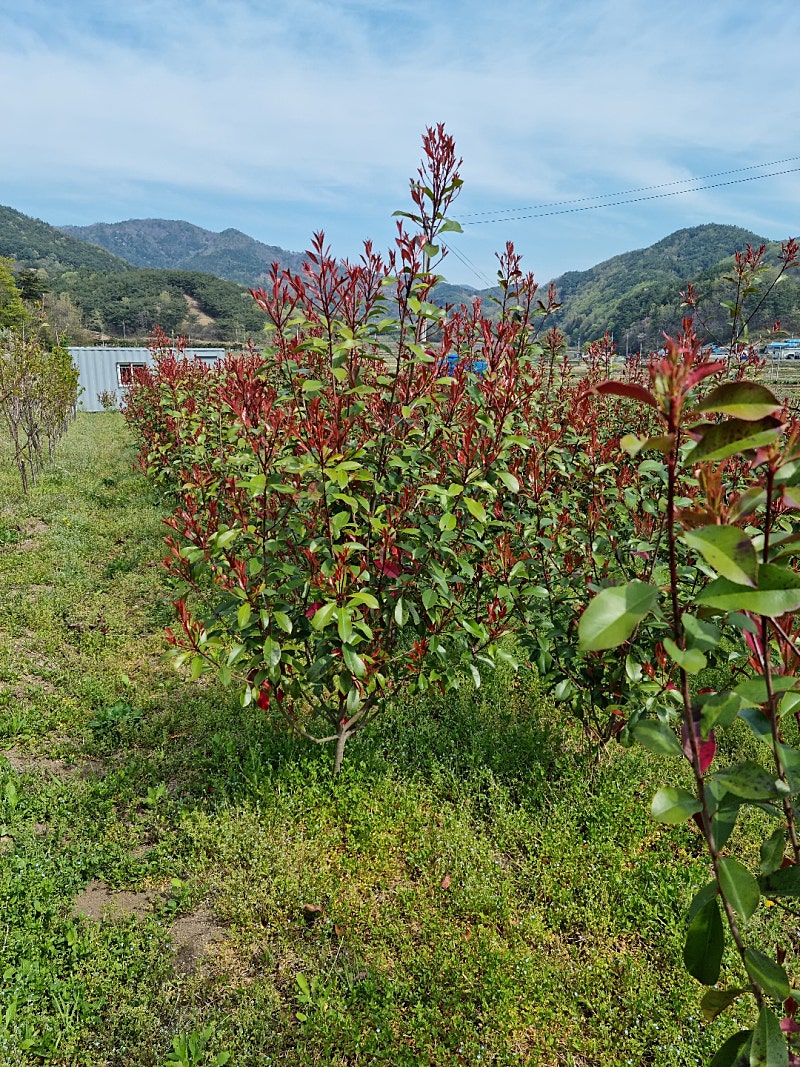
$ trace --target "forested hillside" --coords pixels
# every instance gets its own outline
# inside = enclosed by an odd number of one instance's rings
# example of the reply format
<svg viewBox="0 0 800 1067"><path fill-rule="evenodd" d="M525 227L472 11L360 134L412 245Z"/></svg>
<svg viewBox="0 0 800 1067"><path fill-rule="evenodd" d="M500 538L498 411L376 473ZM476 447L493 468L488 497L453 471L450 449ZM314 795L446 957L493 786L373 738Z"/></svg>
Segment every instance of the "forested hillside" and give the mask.
<svg viewBox="0 0 800 1067"><path fill-rule="evenodd" d="M296 270L301 267L303 255L262 243L235 229L227 229L218 233L185 222L159 219L140 219L110 224L100 223L88 226L64 226L61 230L74 237L101 247L140 268L173 269L208 272L246 286L257 286L262 283L273 262Z"/></svg>
<svg viewBox="0 0 800 1067"><path fill-rule="evenodd" d="M173 270L132 270L124 275L89 275L78 273L62 277L60 289L82 310L86 327L108 336L129 338L137 336L146 338L158 324L169 334L187 334L192 341L222 341L240 344L260 333L265 323L264 314L257 307L247 289L232 282L205 273Z"/></svg>
<svg viewBox="0 0 800 1067"><path fill-rule="evenodd" d="M186 333L194 343L212 342L241 343L259 334L265 322L244 285L199 271L140 269L105 249L76 238L52 226L6 207L0 207L0 254L14 261L16 272L35 271L42 291L46 314L60 336L73 343L90 344L102 339L146 340L155 324L170 333Z"/></svg>
<svg viewBox="0 0 800 1067"><path fill-rule="evenodd" d="M0 255L14 259L17 271L35 270L44 289L47 312L61 333L76 343L93 343L100 339L146 339L155 324L170 333L186 333L194 343L221 342L233 345L260 334L265 322L245 287L259 285L273 261L297 271L304 257L257 241L234 229L215 233L187 223L154 219L60 229L0 206ZM680 230L647 248L619 255L585 271L569 272L554 280L562 307L551 322L562 329L573 347L612 333L620 351L658 348L662 330L675 330L685 312L680 294L693 282L699 298L697 322L709 340L725 344L728 312L721 302L730 298L730 275L734 251L767 244L761 292L768 290L776 272L779 245L736 226L711 224ZM750 298L751 332L763 331L777 320L792 334L800 333L800 272L792 272L761 302L758 293ZM489 314L497 291L443 282L434 290L434 300L441 305L468 303L478 296ZM456 268L450 258L443 265L444 275Z"/></svg>
<svg viewBox="0 0 800 1067"><path fill-rule="evenodd" d="M594 339L607 330L613 334L620 348L658 347L661 330L676 330L685 311L681 306L681 293L693 282L700 300L699 315L712 338L723 344L726 338L727 309L720 307L721 300L730 299L730 285L723 280L733 267L733 253L750 245L757 248L766 243L765 262L775 267L780 245L736 226L709 224L675 232L650 247L616 256L584 272L569 272L555 280L562 306L557 322L575 343ZM764 302L753 321L753 328L766 328L778 318L791 333L800 330L800 279L796 272L783 280ZM776 269L764 274L762 290L767 289ZM758 303L758 297L749 304L752 309Z"/></svg>
<svg viewBox="0 0 800 1067"><path fill-rule="evenodd" d="M25 215L9 207L0 206L0 256L12 258L25 268L44 270L50 276L56 276L66 270L80 270L92 272L121 273L131 269L130 264L108 251L75 238L44 222Z"/></svg>

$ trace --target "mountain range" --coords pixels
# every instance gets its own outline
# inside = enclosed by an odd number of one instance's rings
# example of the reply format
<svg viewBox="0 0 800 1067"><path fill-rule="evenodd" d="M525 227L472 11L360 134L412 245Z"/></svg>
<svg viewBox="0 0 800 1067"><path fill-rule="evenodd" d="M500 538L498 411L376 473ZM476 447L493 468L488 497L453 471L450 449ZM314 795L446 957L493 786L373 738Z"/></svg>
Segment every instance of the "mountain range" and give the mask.
<svg viewBox="0 0 800 1067"><path fill-rule="evenodd" d="M273 262L278 262L281 267L299 270L303 261L303 255L261 242L235 229L227 229L217 233L186 222L157 219L143 219L110 224L98 223L88 226L61 226L63 232L82 241L102 248L138 268L173 269L204 272L254 288L263 283Z"/></svg>
<svg viewBox="0 0 800 1067"><path fill-rule="evenodd" d="M52 300L73 307L72 327L92 337L145 336L156 322L169 332L188 332L194 341L237 341L260 331L264 321L246 290L263 283L272 263L298 271L304 255L262 243L233 228L216 233L183 221L151 219L58 228L0 206L0 255L14 259L18 269L34 269L46 280ZM725 341L727 310L719 305L726 295L735 250L766 244L765 262L775 265L780 246L750 231L730 225L708 224L680 230L647 248L618 255L587 270L569 272L554 280L562 306L553 320L574 345L613 332L620 347L659 346L662 330L675 331L682 317L680 292L692 281L701 297L701 316L713 340ZM788 277L772 291L753 321L753 328L766 327L778 318L789 332L800 333L800 278ZM443 282L434 293L440 305L482 298L489 308L497 289L477 289Z"/></svg>

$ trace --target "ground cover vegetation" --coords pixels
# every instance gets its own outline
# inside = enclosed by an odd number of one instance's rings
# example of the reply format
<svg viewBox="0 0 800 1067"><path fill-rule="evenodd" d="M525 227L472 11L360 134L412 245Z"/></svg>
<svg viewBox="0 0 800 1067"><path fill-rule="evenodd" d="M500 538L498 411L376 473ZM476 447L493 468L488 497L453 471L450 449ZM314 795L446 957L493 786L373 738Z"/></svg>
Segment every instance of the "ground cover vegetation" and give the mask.
<svg viewBox="0 0 800 1067"><path fill-rule="evenodd" d="M647 367L627 360L625 380L608 378L614 354L610 338L589 347L588 373L576 380L564 357L564 335L540 327L558 306L552 288L543 301L511 245L500 258L498 314L486 317L479 300L446 314L430 301L442 235L458 227L447 215L461 185L454 146L441 127L426 133L424 163L411 185L412 211L401 212L396 247L384 261L366 244L360 264L336 263L319 235L301 275L275 268L269 289L253 292L273 331L266 349L209 374L166 351L132 390L127 415L142 440L142 466L177 498L168 567L188 592L177 601L176 662L197 678L210 669L268 715L276 712L305 737L336 744L334 772L340 772L346 742L399 696L459 688L467 671L477 685L502 662L533 662L556 696L601 743L611 736L690 761L695 790L668 786L653 799L653 816L670 825L697 815L714 878L691 903L684 961L690 974L709 988L702 1007L710 1017L752 994L759 1018L724 1044L714 1063L789 1064L797 1007L784 963L794 935L774 953L746 943L741 931L761 901L793 896L799 855L792 797L800 788L790 730L794 704L793 613L800 605L800 580L794 568L798 428L790 410L764 386L744 380L757 355L749 343L749 325L799 259L794 240L781 246L778 272L768 273L763 247L735 254L725 310L728 359L711 360L690 316ZM749 804L782 821L762 844L758 876L725 849L741 809ZM771 765L748 759L713 771L717 732L741 717L768 747ZM723 912L744 978L718 989L724 952ZM683 304L696 313L697 296L689 286ZM675 718L683 719L683 748L674 733ZM722 382L704 396L697 391L711 379Z"/></svg>
<svg viewBox="0 0 800 1067"><path fill-rule="evenodd" d="M695 1064L748 1016L700 1027L694 983L679 967L685 931L681 909L707 874L692 833L652 822L646 802L659 783L658 757L644 749L593 751L582 730L554 704L533 671L504 668L477 691L469 681L444 696L436 690L388 706L379 727L352 738L341 774L332 780L328 753L269 725L255 702L245 709L216 678L183 679L164 661L164 632L176 591L162 567L165 501L134 468L135 449L119 413L79 414L28 496L21 495L7 440L0 478L0 633L0 928L3 932L0 1063L142 1067L209 1063L228 1052L234 1065L376 1063ZM752 744L742 735L723 741L737 751Z"/></svg>
<svg viewBox="0 0 800 1067"><path fill-rule="evenodd" d="M563 335L546 323L558 307L554 290L541 294L511 245L500 258L498 306L490 317L480 302L445 313L431 300L444 235L458 227L449 214L461 184L454 144L441 126L427 130L409 212L400 212L395 248L383 259L367 244L359 264L337 263L318 234L301 273L274 268L269 285L253 294L267 321L269 344L210 370L188 361L159 333L155 372L144 371L130 390L125 413L168 526L166 569L147 576L174 599L178 620L167 631L181 676L145 702L133 675L105 673L106 687L70 752L90 782L109 783L109 825L147 834L147 855L165 859L145 872L101 862L73 878L89 895L138 881L150 909L134 928L175 938L184 918L218 944L207 957L184 945L145 982L146 1019L131 1009L129 990L99 988L78 964L40 1026L26 1010L44 1001L23 928L14 925L19 965L5 1025L10 1045L67 1062L294 1062L695 1063L781 1067L796 1063L795 913L800 855L793 798L800 792L796 684L798 426L790 406L748 375L760 367L747 330L799 258L795 241L782 245L777 273L752 246L734 257L725 309L728 359L709 360L693 288L681 294L690 316L652 359L619 365L610 335L590 347L581 377L567 362ZM13 827L24 760L15 746L4 794L12 830L4 836L13 862L22 859ZM597 900L601 925L631 956L609 971L593 919L573 909ZM133 764L146 779L150 759L174 770L170 779L139 781L140 803L125 805L119 793ZM98 928L73 914L64 941L104 936L121 924L108 913ZM125 1019L124 1058L97 1039L97 1021ZM566 970L548 945L557 929L570 945L583 924ZM201 964L174 982L174 964L190 952ZM70 1046L49 1022L54 1011L69 1021ZM164 665L139 658L149 685ZM49 832L43 819L29 837L32 851ZM11 736L26 736L17 703ZM66 743L42 728L39 746Z"/></svg>

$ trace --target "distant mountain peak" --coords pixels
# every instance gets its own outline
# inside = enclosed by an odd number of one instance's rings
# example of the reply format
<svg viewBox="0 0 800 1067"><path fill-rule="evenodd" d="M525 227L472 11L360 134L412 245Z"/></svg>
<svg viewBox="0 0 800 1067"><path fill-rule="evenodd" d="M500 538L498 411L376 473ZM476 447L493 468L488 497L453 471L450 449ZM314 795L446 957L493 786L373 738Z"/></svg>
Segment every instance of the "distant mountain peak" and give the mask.
<svg viewBox="0 0 800 1067"><path fill-rule="evenodd" d="M303 255L261 242L234 228L229 228L217 233L181 220L149 219L132 219L117 223L98 223L88 226L61 226L63 231L76 238L101 247L140 268L173 269L207 272L251 287L260 283L269 271L273 262L278 262L281 267L300 268Z"/></svg>

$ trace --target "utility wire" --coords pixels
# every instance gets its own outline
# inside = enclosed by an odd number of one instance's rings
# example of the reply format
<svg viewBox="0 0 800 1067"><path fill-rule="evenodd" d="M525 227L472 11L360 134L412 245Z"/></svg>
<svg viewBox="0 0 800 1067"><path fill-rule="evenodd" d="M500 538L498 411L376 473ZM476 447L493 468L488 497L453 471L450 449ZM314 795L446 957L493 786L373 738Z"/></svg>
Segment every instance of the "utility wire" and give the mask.
<svg viewBox="0 0 800 1067"><path fill-rule="evenodd" d="M660 199L773 177L800 172L800 167L788 168L780 171L756 175L684 189L675 189L665 192L602 203L588 203L588 201L615 196L626 196L631 193L667 188L676 185L706 181L710 178L800 160L800 157L788 157L787 159L730 170L695 178L634 189L617 193L601 194L576 200L555 202L550 205L540 205L551 209L524 215L501 215L500 210L461 214L461 218L474 220L462 222L465 227L501 222L513 222L565 214L582 212ZM491 282L453 245L447 244L447 248L482 281L491 286ZM476 215L500 215L496 218L475 218ZM582 206L570 207L560 205L578 204ZM507 211L523 211L528 209L518 208Z"/></svg>
<svg viewBox="0 0 800 1067"><path fill-rule="evenodd" d="M609 193L600 194L574 199L521 207L471 212L459 215L462 219L486 215L505 214L509 212L532 211L554 208L575 204L583 204L589 201L612 197L628 196L632 194L667 188L679 185L707 181L714 178L761 168L781 165L800 160L800 155L766 163L756 164L700 176ZM684 192L699 191L692 189L690 190L680 190L675 193L662 195L677 195ZM769 177L774 175L757 175L752 178L740 180L754 180L754 178ZM794 172L793 170L777 172L781 174ZM717 188L716 184L707 188ZM615 206L601 204L596 206Z"/></svg>
<svg viewBox="0 0 800 1067"><path fill-rule="evenodd" d="M454 254L468 269L472 271L479 280L485 283L487 287L492 287L495 283L491 282L469 259L469 258L453 245L449 244L444 244L441 246L449 252Z"/></svg>

